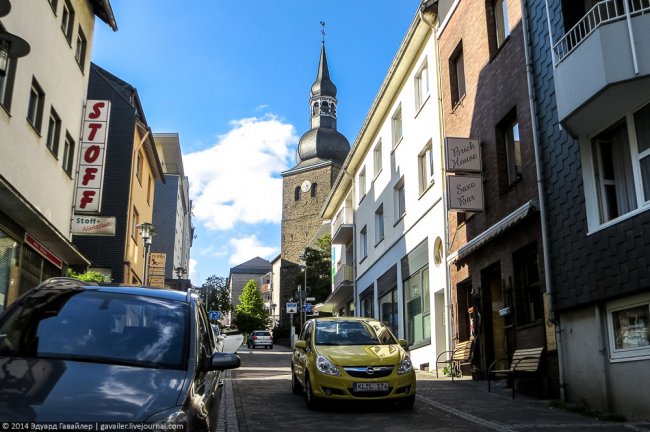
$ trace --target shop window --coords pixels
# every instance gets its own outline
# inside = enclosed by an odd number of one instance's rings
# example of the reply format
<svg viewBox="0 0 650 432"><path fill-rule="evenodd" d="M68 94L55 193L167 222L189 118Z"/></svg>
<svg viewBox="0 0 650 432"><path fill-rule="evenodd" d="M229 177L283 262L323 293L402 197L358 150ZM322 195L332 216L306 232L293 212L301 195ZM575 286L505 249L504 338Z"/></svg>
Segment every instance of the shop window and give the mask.
<svg viewBox="0 0 650 432"><path fill-rule="evenodd" d="M635 360L642 358L646 359L650 358L650 295L648 293L611 302L607 306L607 314L610 357L612 361Z"/></svg>
<svg viewBox="0 0 650 432"><path fill-rule="evenodd" d="M379 298L380 320L388 326L396 336L399 334L398 315L398 307L397 288L395 287L384 294Z"/></svg>
<svg viewBox="0 0 650 432"><path fill-rule="evenodd" d="M544 313L542 289L540 281L537 254L537 245L534 243L513 254L513 267L515 279L515 288L514 299L516 311L516 321L517 325L523 325L538 321L544 318L543 313Z"/></svg>
<svg viewBox="0 0 650 432"><path fill-rule="evenodd" d="M427 267L418 271L405 280L403 286L404 290L406 335L405 335L410 345L417 345L431 340L431 332L430 295L429 290L429 269Z"/></svg>
<svg viewBox="0 0 650 432"><path fill-rule="evenodd" d="M370 285L362 296L360 300L361 310L362 316L372 318L374 317L374 294L373 285Z"/></svg>

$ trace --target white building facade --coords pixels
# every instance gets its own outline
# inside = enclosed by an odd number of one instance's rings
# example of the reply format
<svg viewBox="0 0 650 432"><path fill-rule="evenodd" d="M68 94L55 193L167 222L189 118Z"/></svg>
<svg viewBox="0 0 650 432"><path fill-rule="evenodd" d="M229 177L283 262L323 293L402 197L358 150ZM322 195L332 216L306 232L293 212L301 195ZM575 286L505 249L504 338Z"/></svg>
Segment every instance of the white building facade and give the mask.
<svg viewBox="0 0 650 432"><path fill-rule="evenodd" d="M411 25L359 133L322 215L332 221L334 291L323 307L338 315L352 315L373 317L388 323L398 337L409 342L413 362L416 367L435 364L436 357L447 347L447 306L450 300L447 294L447 272L444 264L446 223L443 184L441 114L439 102L437 44L435 31L426 23L434 20L435 12L425 8L424 19L418 14Z"/></svg>
<svg viewBox="0 0 650 432"><path fill-rule="evenodd" d="M69 264L88 265L88 261L71 243L71 224L75 182L81 127L89 74L91 49L96 15L115 31L117 27L109 1L70 0L28 1L13 0L9 14L0 18L0 30L20 37L29 44L30 52L21 58L10 58L6 75L0 78L0 190L0 309L13 301L18 296L48 277L62 275Z"/></svg>

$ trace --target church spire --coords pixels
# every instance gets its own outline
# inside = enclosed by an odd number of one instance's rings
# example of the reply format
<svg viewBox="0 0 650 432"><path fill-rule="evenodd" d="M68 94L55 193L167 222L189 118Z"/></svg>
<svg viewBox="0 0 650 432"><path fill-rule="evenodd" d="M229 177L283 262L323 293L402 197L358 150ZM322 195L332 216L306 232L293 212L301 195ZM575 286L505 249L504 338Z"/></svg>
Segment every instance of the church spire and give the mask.
<svg viewBox="0 0 650 432"><path fill-rule="evenodd" d="M325 23L321 21L322 42L317 77L310 90L310 130L301 137L297 151L297 166L325 161L332 161L341 164L349 152L350 146L348 141L337 129L337 105L338 101L336 98L337 90L330 77L325 48L325 34L324 27Z"/></svg>

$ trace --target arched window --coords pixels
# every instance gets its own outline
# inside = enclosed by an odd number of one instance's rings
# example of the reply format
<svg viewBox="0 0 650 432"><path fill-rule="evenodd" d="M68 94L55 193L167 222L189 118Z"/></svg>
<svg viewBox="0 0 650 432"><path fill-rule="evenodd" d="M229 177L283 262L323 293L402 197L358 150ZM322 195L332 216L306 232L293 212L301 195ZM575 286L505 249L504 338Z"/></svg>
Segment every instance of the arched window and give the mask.
<svg viewBox="0 0 650 432"><path fill-rule="evenodd" d="M317 191L317 183L312 183L311 188L311 197L316 197Z"/></svg>
<svg viewBox="0 0 650 432"><path fill-rule="evenodd" d="M330 109L329 103L326 101L322 101L321 109L321 113L326 114L330 114L331 110Z"/></svg>
<svg viewBox="0 0 650 432"><path fill-rule="evenodd" d="M319 114L319 103L317 100L313 105L312 112L312 116L315 116Z"/></svg>
<svg viewBox="0 0 650 432"><path fill-rule="evenodd" d="M295 188L294 195L295 201L299 201L301 197L301 190L300 186L298 186Z"/></svg>

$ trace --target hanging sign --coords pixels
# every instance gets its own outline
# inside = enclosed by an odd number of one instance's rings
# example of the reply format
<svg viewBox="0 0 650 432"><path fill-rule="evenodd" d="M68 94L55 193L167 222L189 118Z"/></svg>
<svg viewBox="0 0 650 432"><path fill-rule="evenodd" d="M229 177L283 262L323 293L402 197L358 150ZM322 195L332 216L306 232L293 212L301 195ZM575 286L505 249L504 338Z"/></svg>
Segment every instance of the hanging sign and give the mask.
<svg viewBox="0 0 650 432"><path fill-rule="evenodd" d="M116 228L116 217L105 217L86 215L73 215L71 234L81 236L115 236Z"/></svg>
<svg viewBox="0 0 650 432"><path fill-rule="evenodd" d="M483 188L482 176L472 176L446 175L446 191L448 202L448 210L453 211L469 211L473 212L484 211Z"/></svg>
<svg viewBox="0 0 650 432"><path fill-rule="evenodd" d="M481 172L482 168L479 140L468 138L463 138L447 137L445 140L445 160L446 166L445 168L447 172Z"/></svg>
<svg viewBox="0 0 650 432"><path fill-rule="evenodd" d="M105 168L106 149L108 137L108 128L110 116L110 100L88 100L85 108L78 166L75 202L75 212L82 213L99 213L101 209L101 201Z"/></svg>

